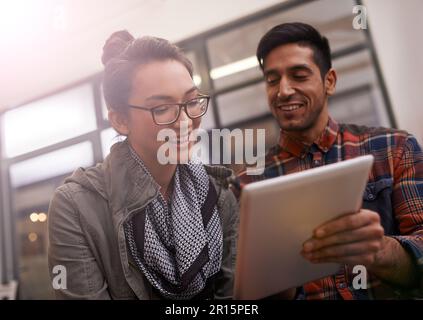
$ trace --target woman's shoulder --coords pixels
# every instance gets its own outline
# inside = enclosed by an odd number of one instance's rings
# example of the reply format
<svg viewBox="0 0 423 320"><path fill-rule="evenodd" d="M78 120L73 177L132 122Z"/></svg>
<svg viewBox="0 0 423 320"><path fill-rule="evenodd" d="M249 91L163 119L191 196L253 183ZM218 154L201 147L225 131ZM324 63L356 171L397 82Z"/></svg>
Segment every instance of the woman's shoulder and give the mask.
<svg viewBox="0 0 423 320"><path fill-rule="evenodd" d="M94 166L85 168L81 167L75 170L70 176L66 177L63 183L56 189L53 197L58 197L64 201L69 201L73 202L75 198L81 199L81 195L84 198L97 198L97 200L99 196L106 199L106 194L104 186L104 178L103 174L102 163L100 163Z"/></svg>
<svg viewBox="0 0 423 320"><path fill-rule="evenodd" d="M210 165L204 164L204 166L208 175L213 179L213 181L221 187L228 188L229 180L232 175L233 175L233 171L230 169L226 167L218 165Z"/></svg>
<svg viewBox="0 0 423 320"><path fill-rule="evenodd" d="M208 165L204 165L207 172L215 188L218 195L218 205L225 214L230 216L234 214L237 210L237 201L232 191L229 187L230 180L234 173L231 169L221 166L216 165L212 166Z"/></svg>

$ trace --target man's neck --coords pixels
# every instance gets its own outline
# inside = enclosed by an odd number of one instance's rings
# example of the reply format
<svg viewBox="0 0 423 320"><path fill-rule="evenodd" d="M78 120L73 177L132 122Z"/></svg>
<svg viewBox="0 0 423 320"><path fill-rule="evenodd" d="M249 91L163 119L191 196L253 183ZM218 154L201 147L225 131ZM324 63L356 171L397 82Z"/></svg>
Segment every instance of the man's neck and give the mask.
<svg viewBox="0 0 423 320"><path fill-rule="evenodd" d="M328 123L329 117L326 111L325 113L320 115L319 119L317 119L316 123L310 128L306 130L300 131L285 131L287 135L307 145L311 145L312 143L316 142L322 134L326 127Z"/></svg>

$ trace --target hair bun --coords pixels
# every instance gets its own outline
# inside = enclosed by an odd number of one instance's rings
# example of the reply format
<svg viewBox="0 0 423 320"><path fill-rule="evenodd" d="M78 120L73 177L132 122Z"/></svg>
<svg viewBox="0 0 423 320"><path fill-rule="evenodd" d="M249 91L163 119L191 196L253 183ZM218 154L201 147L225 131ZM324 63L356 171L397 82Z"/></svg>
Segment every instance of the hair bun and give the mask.
<svg viewBox="0 0 423 320"><path fill-rule="evenodd" d="M122 30L113 33L106 41L105 45L103 47L103 52L101 60L104 66L112 59L120 55L128 46L135 38L126 30Z"/></svg>

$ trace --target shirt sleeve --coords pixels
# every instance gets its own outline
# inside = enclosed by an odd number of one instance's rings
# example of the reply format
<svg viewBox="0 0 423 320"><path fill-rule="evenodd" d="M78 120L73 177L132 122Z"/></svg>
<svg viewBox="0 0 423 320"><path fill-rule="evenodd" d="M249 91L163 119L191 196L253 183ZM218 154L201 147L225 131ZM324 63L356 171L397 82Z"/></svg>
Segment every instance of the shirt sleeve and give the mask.
<svg viewBox="0 0 423 320"><path fill-rule="evenodd" d="M415 283L418 288L419 295L423 294L423 153L421 148L415 138L409 134L405 142L402 155L398 155L397 162L394 168L394 188L392 196L393 209L399 226L400 235L393 237L401 244L411 257L418 271L419 283Z"/></svg>

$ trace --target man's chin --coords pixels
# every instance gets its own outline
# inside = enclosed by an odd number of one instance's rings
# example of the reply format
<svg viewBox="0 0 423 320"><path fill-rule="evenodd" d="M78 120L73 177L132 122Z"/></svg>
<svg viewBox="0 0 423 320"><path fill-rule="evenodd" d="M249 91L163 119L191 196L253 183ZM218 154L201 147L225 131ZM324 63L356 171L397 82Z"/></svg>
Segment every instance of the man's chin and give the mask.
<svg viewBox="0 0 423 320"><path fill-rule="evenodd" d="M300 121L290 121L282 120L284 121L278 120L280 128L284 131L289 131L298 132L302 131L307 130L308 127L304 122Z"/></svg>

